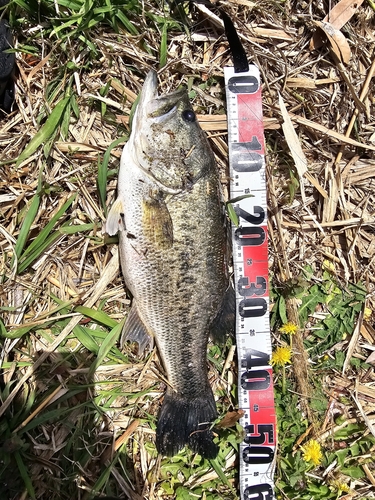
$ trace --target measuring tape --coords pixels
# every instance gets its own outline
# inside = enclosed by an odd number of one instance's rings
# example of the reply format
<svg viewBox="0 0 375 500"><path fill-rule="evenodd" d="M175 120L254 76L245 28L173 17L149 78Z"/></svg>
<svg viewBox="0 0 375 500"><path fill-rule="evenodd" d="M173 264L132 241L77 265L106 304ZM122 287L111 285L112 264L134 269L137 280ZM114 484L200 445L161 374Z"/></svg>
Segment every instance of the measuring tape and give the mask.
<svg viewBox="0 0 375 500"><path fill-rule="evenodd" d="M269 316L268 248L266 180L263 117L259 69L251 65L247 71L236 72L234 67L225 67L224 72L226 88L231 196L234 208L239 220L239 227L233 227L233 258L236 293L236 333L239 373L239 407L246 412L240 423L245 428L245 439L240 445L240 489L241 499L262 500L274 500L273 464L276 448L276 420L270 359L272 355Z"/></svg>

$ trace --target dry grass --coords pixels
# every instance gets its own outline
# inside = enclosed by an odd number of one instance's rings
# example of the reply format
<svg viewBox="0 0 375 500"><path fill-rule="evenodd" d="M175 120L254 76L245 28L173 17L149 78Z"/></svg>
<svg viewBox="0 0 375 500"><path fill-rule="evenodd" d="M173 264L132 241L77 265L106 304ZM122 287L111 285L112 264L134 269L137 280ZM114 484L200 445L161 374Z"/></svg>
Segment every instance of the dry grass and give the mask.
<svg viewBox="0 0 375 500"><path fill-rule="evenodd" d="M23 470L0 484L1 499L37 497L87 499L93 487L108 494L126 494L132 499L185 498L167 490L174 481L192 490L200 485L210 484L200 498L235 498L236 481L235 454L229 446L219 462L230 483L219 488L209 463L199 465L191 455L174 466L184 471L177 474L156 456L153 443L156 415L163 392L163 371L156 351L142 363L130 352L117 351L115 323L123 319L129 305L119 271L115 241L104 240L101 230L106 215L97 189L98 164L113 141L128 134L128 118L147 69L159 67L163 21L169 9L152 2L143 8L163 20L152 24L142 13L132 17L139 34L117 33L106 24L98 24L86 33L97 52L75 35L58 41L55 35L45 36L41 10L36 18L23 20L23 9L11 5L17 51L16 109L0 121L0 267L1 271L0 300L3 330L23 333L20 338L3 340L2 355L1 471ZM366 306L371 312L356 319L356 328L312 361L344 351L346 360L340 369L333 365L321 371L323 391L330 401L325 414L311 409L311 385L309 355L303 346L322 311L317 309L302 326L295 342L295 372L300 408L310 424L305 436L315 437L328 450L335 451L332 436L338 426L333 417L339 413L350 423L364 424L361 432L374 435L375 398L373 360L354 370L351 357L364 362L374 350L375 334L373 323L375 272L375 179L374 5L365 1L342 29L351 49L350 63L342 64L328 44L311 51L310 40L328 11L328 2L291 0L286 2L238 0L221 4L235 22L250 60L259 66L263 81L264 120L268 156L269 216L271 277L274 289L283 290L289 283L309 288L322 282L326 267L343 290L351 283L363 283L366 288ZM161 92L173 89L181 83L188 85L202 124L208 132L226 183L227 156L223 66L232 64L220 20L198 4L188 17L192 20L191 36L175 23L168 32L166 64L159 71ZM222 415L235 403L232 392L236 375L232 349L211 350L211 378ZM60 133L52 133L33 154L16 167L15 162L69 87L74 98L60 123ZM374 498L374 445L367 454L355 457L364 474L359 479L350 478L350 492L341 498ZM293 145L284 138L278 93L284 101L306 160L308 173L297 172L291 153ZM72 195L77 195L51 228L49 242L19 271L27 256L24 252ZM114 200L120 145L113 147L108 165L107 206ZM37 194L39 202L25 244L15 260L22 226ZM299 297L292 294L286 298L288 319L299 323ZM81 306L106 312L107 324L88 318ZM323 481L340 476L338 466L315 472ZM304 498L300 490L293 496L280 490L281 498ZM103 344L109 329L114 334L108 349ZM314 276L307 282L303 271L308 264ZM355 434L344 442L349 446L359 437ZM281 335L275 330L275 344Z"/></svg>

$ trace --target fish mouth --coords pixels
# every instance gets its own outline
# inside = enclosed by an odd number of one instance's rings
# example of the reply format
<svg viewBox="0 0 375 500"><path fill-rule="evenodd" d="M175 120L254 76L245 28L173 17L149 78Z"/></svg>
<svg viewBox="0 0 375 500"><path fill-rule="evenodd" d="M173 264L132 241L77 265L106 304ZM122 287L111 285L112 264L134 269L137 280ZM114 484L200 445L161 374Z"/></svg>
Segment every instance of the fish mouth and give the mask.
<svg viewBox="0 0 375 500"><path fill-rule="evenodd" d="M150 70L145 79L140 98L137 108L135 118L136 122L135 127L139 130L144 122L144 120L151 120L154 122L160 123L165 121L174 113L181 98L186 91L185 89L179 89L171 93L159 96L157 89L158 83L157 74L154 70Z"/></svg>

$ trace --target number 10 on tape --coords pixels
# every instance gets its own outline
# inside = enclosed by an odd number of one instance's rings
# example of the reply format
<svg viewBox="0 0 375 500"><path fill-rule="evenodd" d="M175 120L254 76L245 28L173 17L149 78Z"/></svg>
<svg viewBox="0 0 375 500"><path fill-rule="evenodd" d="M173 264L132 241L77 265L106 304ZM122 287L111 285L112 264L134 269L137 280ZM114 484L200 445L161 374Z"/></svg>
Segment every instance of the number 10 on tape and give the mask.
<svg viewBox="0 0 375 500"><path fill-rule="evenodd" d="M251 65L246 73L236 73L232 67L225 67L224 71L226 87L231 197L235 211L239 219L239 227L233 227L233 254L236 296L236 335L239 369L239 407L244 410L245 414L241 421L245 431L244 441L240 444L240 485L241 499L262 500L274 500L273 466L276 446L276 422L270 357L272 353L269 320L268 244L265 157L261 92L259 70Z"/></svg>

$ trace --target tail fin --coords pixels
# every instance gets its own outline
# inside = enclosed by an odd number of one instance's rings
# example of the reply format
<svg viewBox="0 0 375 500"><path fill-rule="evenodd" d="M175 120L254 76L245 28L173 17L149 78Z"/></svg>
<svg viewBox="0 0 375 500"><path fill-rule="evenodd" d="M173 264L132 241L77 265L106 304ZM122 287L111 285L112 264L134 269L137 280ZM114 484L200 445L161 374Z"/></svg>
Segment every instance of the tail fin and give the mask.
<svg viewBox="0 0 375 500"><path fill-rule="evenodd" d="M210 388L207 392L202 391L202 395L196 398L192 399L183 398L181 395L167 391L159 414L156 435L156 445L159 453L168 456L172 456L178 453L186 444L195 452L200 454L205 458L216 458L218 451L218 447L213 441L213 433L211 430L211 423L217 416L216 405Z"/></svg>

